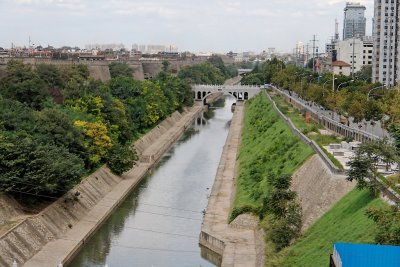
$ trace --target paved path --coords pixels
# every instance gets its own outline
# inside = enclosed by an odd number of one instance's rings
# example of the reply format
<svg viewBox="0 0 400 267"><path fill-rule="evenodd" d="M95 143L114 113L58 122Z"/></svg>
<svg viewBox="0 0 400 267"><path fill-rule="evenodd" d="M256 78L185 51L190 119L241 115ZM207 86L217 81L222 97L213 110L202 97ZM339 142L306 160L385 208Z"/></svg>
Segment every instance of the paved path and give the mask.
<svg viewBox="0 0 400 267"><path fill-rule="evenodd" d="M228 222L235 191L235 184L236 178L235 173L237 156L240 148L241 132L243 120L244 106L237 105L231 124L230 131L225 145L216 177L211 193L202 228L202 232L200 240L201 244L222 255L222 267L249 267L256 266L256 250L255 231L252 229L240 229L231 227Z"/></svg>
<svg viewBox="0 0 400 267"><path fill-rule="evenodd" d="M373 126L370 122L364 120L358 123L353 123L353 118L350 118L349 127L355 129L362 130L366 132L377 136L382 137L388 136L388 132L384 129L383 129L380 121L375 121ZM322 115L332 119L337 122L340 122L340 115L330 110L323 109L325 108L309 101L304 100L298 95L294 92L291 92L291 97L302 103L310 108L314 113ZM288 94L290 94L288 90L278 89Z"/></svg>
<svg viewBox="0 0 400 267"><path fill-rule="evenodd" d="M81 247L88 238L113 211L123 200L137 184L146 174L149 169L155 162L159 158L154 158L153 162L147 163L139 162L138 165L123 175L124 179L111 190L102 200L98 202L88 214L60 238L46 244L39 252L23 265L26 267L56 267L60 261L65 262ZM202 107L195 106L191 111L185 114L179 122L178 122L161 137L148 148L155 154L160 154L158 150L163 149L168 149L181 134L183 130L193 119L195 115L202 110Z"/></svg>

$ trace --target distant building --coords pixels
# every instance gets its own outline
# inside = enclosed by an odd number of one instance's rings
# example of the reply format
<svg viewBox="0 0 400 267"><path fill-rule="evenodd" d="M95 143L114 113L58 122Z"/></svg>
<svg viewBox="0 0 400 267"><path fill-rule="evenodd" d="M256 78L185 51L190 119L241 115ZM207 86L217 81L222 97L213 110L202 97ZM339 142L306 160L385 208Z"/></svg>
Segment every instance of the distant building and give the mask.
<svg viewBox="0 0 400 267"><path fill-rule="evenodd" d="M133 44L132 46L132 50L135 51L140 52L144 54L157 54L161 52L176 53L178 52L178 47L174 45L160 45L150 44L146 46L147 45L139 44Z"/></svg>
<svg viewBox="0 0 400 267"><path fill-rule="evenodd" d="M352 66L354 61L354 71L351 67L351 73L352 71L356 72L360 70L362 66L368 65L372 65L373 51L373 42L372 37L366 37L362 38L346 39L347 40L337 42L335 46L336 52L336 60L347 62ZM353 51L354 53L354 59L353 56Z"/></svg>
<svg viewBox="0 0 400 267"><path fill-rule="evenodd" d="M104 51L108 49L114 51L118 51L122 49L125 49L124 45L122 43L120 44L103 44L96 43L92 44L89 44L85 45L85 49L90 50L99 50Z"/></svg>
<svg viewBox="0 0 400 267"><path fill-rule="evenodd" d="M347 2L344 11L344 15L343 36L343 40L354 37L361 37L365 36L366 32L366 22L365 13L366 7L359 3Z"/></svg>
<svg viewBox="0 0 400 267"><path fill-rule="evenodd" d="M351 65L343 61L341 61L337 60L339 61L334 61L332 64L332 70L335 75L344 75L349 76L351 73Z"/></svg>

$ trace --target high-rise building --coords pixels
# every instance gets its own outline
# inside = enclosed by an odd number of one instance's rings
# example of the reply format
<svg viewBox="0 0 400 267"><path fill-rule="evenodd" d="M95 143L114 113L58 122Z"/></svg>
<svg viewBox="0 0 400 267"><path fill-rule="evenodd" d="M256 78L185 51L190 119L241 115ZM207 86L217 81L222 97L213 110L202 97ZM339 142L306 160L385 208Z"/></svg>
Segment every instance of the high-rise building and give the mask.
<svg viewBox="0 0 400 267"><path fill-rule="evenodd" d="M365 13L366 7L358 3L347 2L344 11L344 15L343 36L343 40L354 37L364 37L366 33L366 22Z"/></svg>
<svg viewBox="0 0 400 267"><path fill-rule="evenodd" d="M374 83L378 81L390 87L396 84L400 78L398 59L400 55L399 46L399 12L400 0L375 0L374 5L374 24L373 29L374 45L373 68L372 79Z"/></svg>

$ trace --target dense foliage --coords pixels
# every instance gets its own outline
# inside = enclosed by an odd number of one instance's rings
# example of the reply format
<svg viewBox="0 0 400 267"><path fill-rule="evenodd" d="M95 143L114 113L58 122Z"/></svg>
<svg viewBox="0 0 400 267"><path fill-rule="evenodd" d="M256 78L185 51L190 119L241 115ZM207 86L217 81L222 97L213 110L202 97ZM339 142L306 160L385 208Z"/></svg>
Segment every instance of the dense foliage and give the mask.
<svg viewBox="0 0 400 267"><path fill-rule="evenodd" d="M224 64L221 58L217 56L213 56L208 59L206 63L191 66L187 66L181 69L178 75L178 77L185 80L191 84L223 84L226 79L234 77L238 74L236 67L232 65L227 67Z"/></svg>
<svg viewBox="0 0 400 267"><path fill-rule="evenodd" d="M134 72L132 68L126 63L116 62L112 62L114 63L109 64L109 69L111 77L111 78L115 78L121 76L128 77L132 77L133 72Z"/></svg>
<svg viewBox="0 0 400 267"><path fill-rule="evenodd" d="M378 229L375 238L375 242L379 244L396 245L396 246L400 245L400 211L399 207L395 206L380 208L368 208L367 213L368 217L372 219L376 224Z"/></svg>
<svg viewBox="0 0 400 267"><path fill-rule="evenodd" d="M193 105L192 93L189 86L185 81L164 72L151 81L136 81L132 79L132 71L126 64L118 63L111 64L110 68L113 78L106 83L90 78L87 66L78 64L58 67L53 65L40 64L34 70L31 65L26 65L19 61L10 61L7 66L5 77L0 80L0 192L50 197L59 196L79 182L82 177L105 163L117 174L121 174L133 166L136 156L130 145L135 138L176 110L182 110L184 106Z"/></svg>

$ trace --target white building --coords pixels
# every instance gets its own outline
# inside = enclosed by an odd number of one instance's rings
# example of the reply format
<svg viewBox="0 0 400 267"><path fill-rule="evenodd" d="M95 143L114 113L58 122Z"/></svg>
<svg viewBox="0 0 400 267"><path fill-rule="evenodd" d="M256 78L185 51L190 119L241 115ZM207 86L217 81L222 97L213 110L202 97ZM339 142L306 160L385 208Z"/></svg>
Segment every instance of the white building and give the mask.
<svg viewBox="0 0 400 267"><path fill-rule="evenodd" d="M337 56L337 60L345 62L351 65L350 71L355 73L360 70L361 70L362 66L368 65L372 65L373 55L373 42L372 37L366 37L362 39L358 38L353 38L342 41L338 41L335 45ZM354 52L354 57L352 56ZM354 65L354 70L352 69Z"/></svg>
<svg viewBox="0 0 400 267"><path fill-rule="evenodd" d="M373 83L378 81L389 86L397 84L400 78L400 74L398 70L399 66L398 64L400 55L399 51L400 47L398 42L399 38L399 10L400 0L375 0L374 5L374 26L373 28L374 44L373 71L372 76Z"/></svg>
<svg viewBox="0 0 400 267"><path fill-rule="evenodd" d="M332 63L332 70L335 75L344 75L349 76L351 73L351 65L345 62L341 61L336 61Z"/></svg>

